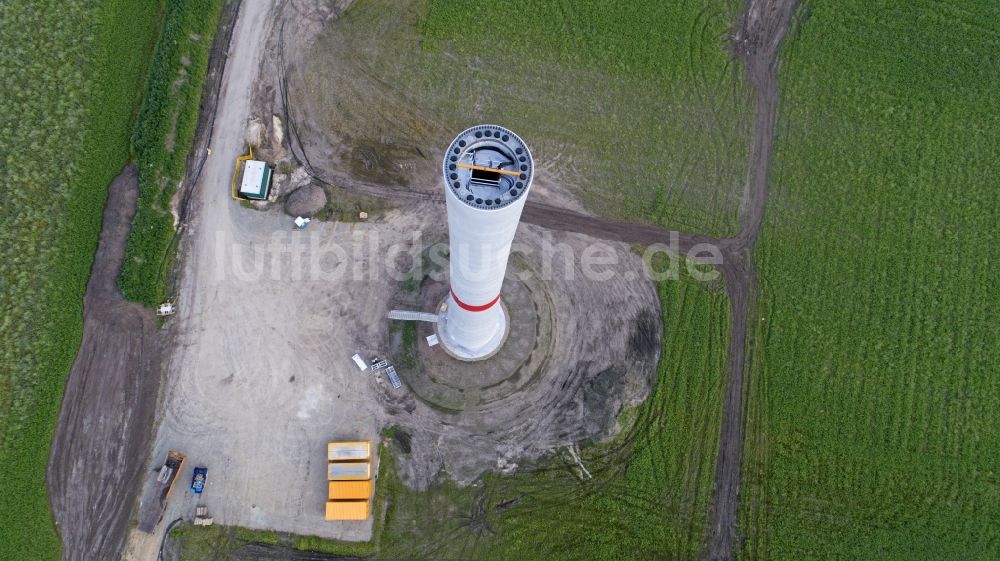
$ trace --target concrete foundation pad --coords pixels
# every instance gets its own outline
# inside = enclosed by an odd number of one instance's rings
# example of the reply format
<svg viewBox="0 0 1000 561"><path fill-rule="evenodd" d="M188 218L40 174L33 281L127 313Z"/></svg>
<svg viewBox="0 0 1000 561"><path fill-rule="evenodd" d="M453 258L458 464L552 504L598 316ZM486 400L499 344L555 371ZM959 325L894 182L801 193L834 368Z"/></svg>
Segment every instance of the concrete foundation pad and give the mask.
<svg viewBox="0 0 1000 561"><path fill-rule="evenodd" d="M501 298L499 302L502 325L496 332L493 338L483 346L477 349L469 349L456 344L448 332L447 313L450 299L446 296L437 309L439 319L436 325L436 332L442 349L455 359L462 361L471 362L485 360L496 354L507 340L510 330L510 323L508 319L510 315L505 303Z"/></svg>
<svg viewBox="0 0 1000 561"><path fill-rule="evenodd" d="M504 312L507 319L503 345L487 356L475 361L464 360L442 345L434 347L420 344L417 352L418 368L408 369L402 374L407 384L421 401L440 411L449 412L461 411L470 412L480 410L524 391L537 376L551 353L552 331L552 314L545 295L543 283L535 281L528 283L509 279L504 286ZM418 341L424 333L432 333L435 325L423 323L417 326ZM427 287L430 296L447 289L444 285L437 284Z"/></svg>

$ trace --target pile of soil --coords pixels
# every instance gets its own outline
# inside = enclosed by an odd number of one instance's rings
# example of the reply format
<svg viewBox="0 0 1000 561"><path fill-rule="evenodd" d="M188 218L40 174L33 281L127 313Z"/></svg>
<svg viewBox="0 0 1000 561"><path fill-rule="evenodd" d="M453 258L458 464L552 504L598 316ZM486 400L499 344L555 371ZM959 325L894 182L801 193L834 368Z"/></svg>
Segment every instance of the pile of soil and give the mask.
<svg viewBox="0 0 1000 561"><path fill-rule="evenodd" d="M292 216L312 217L326 206L328 198L324 189L316 185L308 185L294 191L289 195L285 202L285 212Z"/></svg>

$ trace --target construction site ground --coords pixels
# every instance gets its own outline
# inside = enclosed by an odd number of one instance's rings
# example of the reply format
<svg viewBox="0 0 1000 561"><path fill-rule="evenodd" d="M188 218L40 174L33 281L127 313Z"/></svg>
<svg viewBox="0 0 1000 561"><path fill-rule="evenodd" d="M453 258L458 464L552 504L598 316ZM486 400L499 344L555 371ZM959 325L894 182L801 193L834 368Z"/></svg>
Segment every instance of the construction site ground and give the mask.
<svg viewBox="0 0 1000 561"><path fill-rule="evenodd" d="M264 46L256 39L268 35L273 16L267 3L243 3L224 78L208 157L193 195L191 216L184 226L176 316L170 319L171 351L165 361L165 380L142 501L150 501L154 471L169 450L182 450L189 459L154 534L132 531L126 558L154 559L165 527L177 517L191 518L197 503L207 506L216 523L346 540L368 540L372 521L332 524L322 519L326 488L325 442L332 439L378 439L381 430L393 424L411 435L413 451L399 471L414 488L426 487L442 472L468 483L484 470L516 466L516 462L606 431L622 406L643 398L658 355L628 349L640 313L657 308L656 292L641 274L641 261L626 243L606 243L603 247L621 262L606 281L588 280L578 257L596 239L524 225L517 236L523 252L541 255L543 243L564 244L577 260L556 266L547 292L555 302L555 335L549 366L531 387L531 399L508 399L517 406L488 408L459 415L443 412L417 399L404 388L393 391L384 376L360 371L349 357L359 351L366 359L385 354L391 346L387 313L403 277L393 272L400 263L382 258L396 245L417 250L444 237L444 207L431 200L388 212L375 221L357 224L315 222L303 231L294 231L289 217L278 211L259 212L232 201L229 190L235 156L244 153L253 86ZM200 497L187 490L193 466L208 466L208 484ZM594 376L614 370L621 380L595 391L582 391ZM601 309L602 321L580 321L576 309L587 315ZM583 408L584 401L607 406Z"/></svg>
<svg viewBox="0 0 1000 561"><path fill-rule="evenodd" d="M210 132L198 145L210 147L191 193L191 211L182 221L181 267L176 290L179 313L167 322L162 387L150 452L141 455L142 434L117 448L124 470L126 495L140 485L144 501L167 450L182 450L189 459L154 534L130 531L125 559L156 560L167 524L178 518L192 518L196 504L205 504L217 523L347 540L370 538L371 522L331 524L323 520L326 441L333 439L376 439L389 424L403 427L412 438L412 452L400 469L404 481L421 489L442 472L461 482L471 482L482 470L513 467L519 458L532 458L549 449L607 432L622 405L642 399L658 357L630 348L630 335L644 313L658 309L655 291L639 274L641 263L628 243L669 242L670 234L659 227L634 225L591 217L558 184L542 185L539 200L526 208L518 239L531 248L552 240L579 251L601 238L620 261L610 280L598 281L560 271L550 281L555 339L550 366L532 387L533 397L494 420L474 411L441 422L446 414L402 390L391 390L384 377L360 372L349 358L357 351L367 358L387 352L393 345L386 315L402 280L385 268L382 258L396 243L421 248L444 235L444 209L433 190L433 172L426 175L427 185L408 194L369 180L344 181L339 186L359 195L387 197L397 206L372 222L356 224L314 222L306 231L292 231L291 220L276 208L262 213L231 200L229 190L235 156L244 153L249 120L283 113L280 80L260 74L281 62L282 23L290 21L299 34L288 42L306 41L341 10L344 3L273 2L243 2L240 7ZM750 178L740 206L740 233L724 240L680 232L678 249L683 252L700 242L714 242L726 256L721 269L732 308L727 386L709 556L730 559L734 539L742 441L742 395L747 315L752 312L755 284L750 255L766 199L775 103L774 68L777 47L787 25L794 2L752 2L741 30L748 74L758 93ZM60 429L72 419L96 410L122 417L136 414L143 400L111 407L81 398L60 419ZM618 372L622 383L608 385L595 400L603 407L583 408L586 382L608 371ZM92 544L101 530L59 516L60 500L53 500L64 541L75 531ZM187 490L193 466L209 467L206 491L199 497ZM113 513L99 515L113 527L106 548L120 542L127 518ZM51 474L68 473L70 460L58 452L58 437L49 479L54 496L60 491ZM307 159L289 130L288 147L297 160ZM67 396L79 385L83 375L73 374ZM133 341L146 327L129 330ZM414 242L415 231L425 232L425 239ZM279 140L272 156L285 150ZM97 433L79 437L98 442ZM108 365L122 372L133 367Z"/></svg>

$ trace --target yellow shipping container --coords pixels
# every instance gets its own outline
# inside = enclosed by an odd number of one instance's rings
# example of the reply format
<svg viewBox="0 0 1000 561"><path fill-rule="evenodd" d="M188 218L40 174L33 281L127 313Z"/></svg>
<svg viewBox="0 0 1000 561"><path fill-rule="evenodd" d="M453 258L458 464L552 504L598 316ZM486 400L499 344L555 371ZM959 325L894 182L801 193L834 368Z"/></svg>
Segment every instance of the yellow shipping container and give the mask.
<svg viewBox="0 0 1000 561"><path fill-rule="evenodd" d="M370 464L367 462L330 462L328 465L328 480L342 481L359 480L366 480L371 479L370 470Z"/></svg>
<svg viewBox="0 0 1000 561"><path fill-rule="evenodd" d="M369 517L370 511L370 504L368 500L351 500L341 501L327 501L325 520L365 520Z"/></svg>
<svg viewBox="0 0 1000 561"><path fill-rule="evenodd" d="M369 441L346 441L340 442L332 441L328 443L328 461L346 461L369 460L371 455L371 446Z"/></svg>
<svg viewBox="0 0 1000 561"><path fill-rule="evenodd" d="M328 498L332 500L367 499L371 498L372 488L372 480L360 480L358 481L329 481L328 486Z"/></svg>

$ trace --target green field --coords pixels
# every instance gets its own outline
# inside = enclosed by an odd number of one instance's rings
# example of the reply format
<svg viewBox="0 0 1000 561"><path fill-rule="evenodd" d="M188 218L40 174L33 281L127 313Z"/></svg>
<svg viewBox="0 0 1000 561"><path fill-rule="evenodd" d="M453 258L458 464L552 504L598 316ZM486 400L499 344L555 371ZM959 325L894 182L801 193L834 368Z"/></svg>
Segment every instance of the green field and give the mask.
<svg viewBox="0 0 1000 561"><path fill-rule="evenodd" d="M45 484L48 453L66 376L76 354L81 335L83 294L97 241L108 184L129 159L129 136L158 27L161 2L10 0L0 10L0 130L0 166L5 180L0 249L0 323L0 467L0 560L57 560L61 546L51 519Z"/></svg>
<svg viewBox="0 0 1000 561"><path fill-rule="evenodd" d="M375 555L379 558L434 559L492 559L601 560L696 559L704 533L717 454L729 305L725 295L693 281L663 282L659 288L664 316L663 353L653 394L641 405L622 414L623 430L613 442L585 447L580 454L593 479L584 478L564 451L512 476L487 475L481 484L463 488L444 481L427 492L413 492L399 481L392 466L407 459L395 444L383 450L377 492L375 539L372 544L346 544L313 538L282 536L288 546L352 555ZM234 540L229 533L216 534L192 528L178 535L188 555L181 559L198 560L201 551L231 551L252 537Z"/></svg>
<svg viewBox="0 0 1000 561"><path fill-rule="evenodd" d="M224 0L167 0L161 35L154 54L142 106L132 140L132 150L140 175L140 203L126 249L126 259L120 283L125 297L152 307L166 299L165 286L167 273L172 260L174 236L174 219L171 209L171 200L184 174L186 161L193 144L208 64L208 59Z"/></svg>
<svg viewBox="0 0 1000 561"><path fill-rule="evenodd" d="M366 180L410 185L407 169L426 169L426 146L446 146L457 131L479 122L496 122L512 128L528 141L537 161L548 163L538 174L540 185L557 186L579 197L593 212L719 236L734 231L748 152L748 106L746 90L724 47L726 29L742 3L725 0L687 0L679 2L521 1L514 10L502 3L485 3L472 0L397 2L393 0L359 0L323 33L290 76L292 106L305 136L327 138L332 130L343 142L340 167Z"/></svg>
<svg viewBox="0 0 1000 561"><path fill-rule="evenodd" d="M1000 343L996 320L1000 294L997 287L1000 150L1000 34L1000 3L984 0L956 5L931 1L818 3L806 7L808 18L784 50L780 125L766 223L758 256L763 289L758 361L752 374L742 525L748 536L744 559L986 560L1000 558Z"/></svg>

